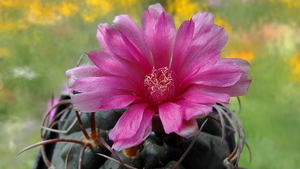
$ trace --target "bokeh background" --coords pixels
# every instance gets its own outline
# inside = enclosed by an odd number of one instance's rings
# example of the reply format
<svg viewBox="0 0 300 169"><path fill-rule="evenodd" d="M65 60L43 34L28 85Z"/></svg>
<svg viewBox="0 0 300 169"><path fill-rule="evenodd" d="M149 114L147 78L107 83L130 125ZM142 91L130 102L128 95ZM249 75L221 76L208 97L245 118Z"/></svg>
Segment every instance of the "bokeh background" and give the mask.
<svg viewBox="0 0 300 169"><path fill-rule="evenodd" d="M215 23L225 28L229 34L229 40L221 57L234 57L246 59L251 63L252 69L250 73L253 79L248 95L241 97L242 105L241 113L238 114L244 125L246 133L246 138L251 150L252 158L250 163L249 150L244 149L239 166L250 168L279 169L298 168L300 156L300 110L299 106L300 85L300 0L166 0L162 1L116 0L20 0L0 0L0 7L0 163L0 168L5 169L19 168L23 169L32 168L39 147L17 156L17 152L23 148L40 140L39 132L42 119L47 107L47 102L53 97L58 97L66 82L65 71L76 66L77 61L82 53L100 48L95 36L98 23L107 22L111 24L116 14L129 14L138 24L142 11L150 4L160 2L169 13L173 14L177 25L184 20L190 19L196 12L205 11L212 12L215 16ZM231 105L232 109L239 111L237 99L232 97ZM84 62L88 62L85 57Z"/></svg>

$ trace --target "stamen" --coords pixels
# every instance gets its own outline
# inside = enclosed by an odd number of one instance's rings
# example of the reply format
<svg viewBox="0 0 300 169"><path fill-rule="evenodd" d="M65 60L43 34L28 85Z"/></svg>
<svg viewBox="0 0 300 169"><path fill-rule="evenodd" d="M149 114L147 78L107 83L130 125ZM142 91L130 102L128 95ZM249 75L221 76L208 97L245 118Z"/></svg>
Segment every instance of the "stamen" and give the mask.
<svg viewBox="0 0 300 169"><path fill-rule="evenodd" d="M146 94L147 97L150 105L152 105L156 106L159 104L169 101L173 98L174 94L174 81L172 76L172 72L169 68L165 67L157 69L153 68L152 73L149 73L151 74L145 76L144 83Z"/></svg>

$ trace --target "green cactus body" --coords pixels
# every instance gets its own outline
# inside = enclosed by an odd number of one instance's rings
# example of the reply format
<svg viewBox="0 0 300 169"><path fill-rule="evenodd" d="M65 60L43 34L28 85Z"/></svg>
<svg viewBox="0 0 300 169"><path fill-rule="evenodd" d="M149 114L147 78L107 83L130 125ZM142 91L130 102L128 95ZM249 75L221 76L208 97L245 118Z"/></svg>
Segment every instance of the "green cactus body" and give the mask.
<svg viewBox="0 0 300 169"><path fill-rule="evenodd" d="M109 147L114 143L108 137L108 133L114 126L119 118L126 109L119 109L117 110L110 110L102 112L96 112L92 118L91 113L81 113L80 119L86 133L91 133L91 120L95 120L95 126L97 126L97 131L101 135L94 139L100 144L85 146L71 142L57 142L54 147L52 146L53 153L47 155L55 168L65 168L72 169L81 167L83 169L115 169L130 168L130 166L134 168L153 169L170 169L174 168L183 169L191 169L224 168L223 161L232 152L233 148L230 144L235 145L233 137L233 133L228 130L226 139L222 142L222 129L218 123L214 119L209 119L202 129L199 135L192 137L183 139L178 142L178 137L175 133L168 134L152 132L136 149L133 155L128 155L125 150L113 154L110 149L102 144L104 141ZM62 112L57 112L64 123L58 123L58 130L65 130L69 129L69 131L63 134L57 134L58 138L63 139L76 140L85 142L85 136L78 122L74 126L70 127L77 117L75 110L72 108ZM198 125L201 126L205 119L198 119ZM186 151L191 144L193 144L192 148L187 153ZM183 155L185 157L180 163L178 162ZM210 114L216 114L215 110ZM58 111L63 109L58 107ZM48 132L49 135L54 132ZM231 144L226 143L231 141Z"/></svg>

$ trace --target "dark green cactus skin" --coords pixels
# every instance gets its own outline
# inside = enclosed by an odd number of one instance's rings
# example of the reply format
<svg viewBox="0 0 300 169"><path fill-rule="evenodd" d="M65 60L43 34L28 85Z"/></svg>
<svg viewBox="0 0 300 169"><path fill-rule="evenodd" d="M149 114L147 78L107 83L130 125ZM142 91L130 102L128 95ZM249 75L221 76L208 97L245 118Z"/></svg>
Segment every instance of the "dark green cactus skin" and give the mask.
<svg viewBox="0 0 300 169"><path fill-rule="evenodd" d="M82 145L78 144L63 142L61 142L56 144L55 150L52 158L52 162L56 168L64 168L65 162L67 158L68 160L68 168L76 168L78 167L79 155L82 148ZM85 149L83 158L82 159L82 165L86 167L84 168L94 169L98 169L106 160L107 159L103 157L98 155L95 155L95 153L101 153L107 155L111 154L110 153L108 149L107 149L103 146L96 146L98 147L93 147L93 149L87 148ZM83 139L83 136L81 132L76 132L69 135L63 137L63 138L74 139ZM106 140L112 144L112 142L106 139L107 137L107 132L103 131L101 131L102 135L105 139ZM69 156L67 155L69 152Z"/></svg>
<svg viewBox="0 0 300 169"><path fill-rule="evenodd" d="M227 135L226 140L222 142L221 136L222 136L220 125L212 119L209 119L206 125L196 139L195 143L182 162L177 166L177 162L185 152L195 137L191 137L183 140L180 144L174 145L169 144L169 140L176 139L175 134L166 135L162 135L153 132L140 144L136 157L129 157L125 155L123 151L116 152L123 163L136 168L143 169L171 169L175 166L179 169L224 169L223 160L231 153L232 149L228 146L227 142L231 141L234 145L233 136ZM56 169L64 169L67 161L67 169L74 169L78 168L79 161L80 157L79 156L83 146L79 144L64 142L59 142L55 144L54 151L51 158L51 162ZM116 159L114 156L107 148L100 144L100 145L91 148L87 147L81 160L82 162L82 169L121 169L123 168L119 163L101 156L96 153L104 154L113 158ZM100 127L101 138L109 145L111 146L113 142L108 139L109 130L113 128L118 119L124 111L124 109L118 109L95 113L96 126ZM66 134L59 134L59 138L78 140L82 141L84 136L78 123ZM61 120L67 120L63 124L58 126L59 129L64 130L68 129L69 127L76 118L74 108L65 112ZM81 118L82 122L88 133L90 132L90 113L82 113ZM203 123L204 119L199 119L198 123L199 127ZM33 168L37 169L41 168Z"/></svg>

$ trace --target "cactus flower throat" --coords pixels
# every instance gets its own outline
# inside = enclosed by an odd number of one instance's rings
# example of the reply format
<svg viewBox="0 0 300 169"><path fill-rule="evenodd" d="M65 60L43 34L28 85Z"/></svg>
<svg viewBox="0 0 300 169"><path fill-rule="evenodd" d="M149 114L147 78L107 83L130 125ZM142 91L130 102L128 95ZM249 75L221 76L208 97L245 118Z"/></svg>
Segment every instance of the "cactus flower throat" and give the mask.
<svg viewBox="0 0 300 169"><path fill-rule="evenodd" d="M144 84L145 88L145 96L147 99L148 104L157 107L157 105L170 101L174 98L174 91L175 93L174 86L174 80L172 76L172 72L169 68L165 67L157 69L153 68L152 72L149 74L145 76Z"/></svg>

